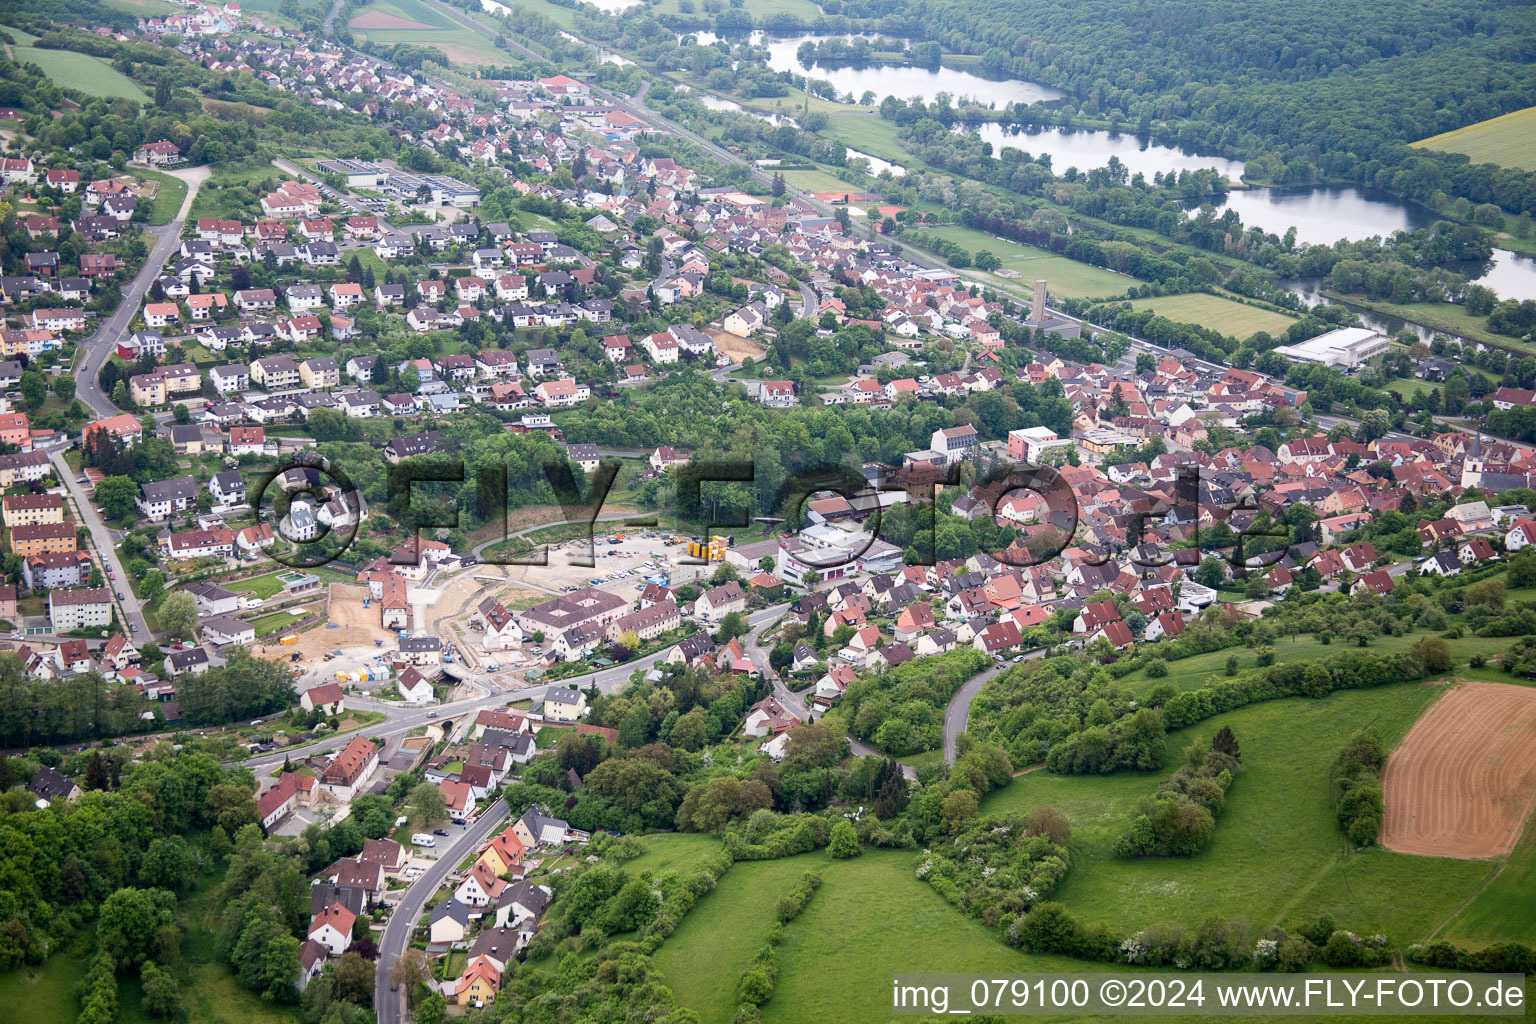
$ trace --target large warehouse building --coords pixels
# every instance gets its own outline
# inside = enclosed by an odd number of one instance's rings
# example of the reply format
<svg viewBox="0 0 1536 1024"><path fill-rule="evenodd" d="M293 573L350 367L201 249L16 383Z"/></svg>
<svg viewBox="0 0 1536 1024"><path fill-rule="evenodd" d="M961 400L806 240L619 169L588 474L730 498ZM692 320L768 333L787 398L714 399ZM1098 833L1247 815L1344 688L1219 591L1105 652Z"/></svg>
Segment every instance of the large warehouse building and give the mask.
<svg viewBox="0 0 1536 1024"><path fill-rule="evenodd" d="M1352 369L1387 351L1389 343L1385 337L1368 328L1340 328L1297 344L1275 347L1274 352L1296 361Z"/></svg>

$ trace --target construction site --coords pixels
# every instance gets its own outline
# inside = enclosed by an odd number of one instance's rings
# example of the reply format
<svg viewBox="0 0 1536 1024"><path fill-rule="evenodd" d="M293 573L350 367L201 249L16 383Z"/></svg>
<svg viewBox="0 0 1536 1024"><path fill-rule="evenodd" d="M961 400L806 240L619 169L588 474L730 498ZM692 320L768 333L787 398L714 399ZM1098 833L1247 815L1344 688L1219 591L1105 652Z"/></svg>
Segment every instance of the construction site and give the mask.
<svg viewBox="0 0 1536 1024"><path fill-rule="evenodd" d="M546 565L449 564L408 588L410 635L439 637L444 643L443 681L465 684L468 691L516 690L536 679L540 658L523 648L486 650L476 609L489 596L516 613L560 595L589 587L603 589L633 602L649 580L676 588L706 578L725 553L726 541L718 536L709 546L683 537L642 530L594 536L593 541L569 540L548 545ZM297 633L272 636L255 648L256 655L292 664L300 691L327 682L341 682L349 692L386 697L394 692L395 673L389 666L403 631L383 627L380 607L366 585L331 582L323 606L323 624ZM689 564L702 557L705 564Z"/></svg>

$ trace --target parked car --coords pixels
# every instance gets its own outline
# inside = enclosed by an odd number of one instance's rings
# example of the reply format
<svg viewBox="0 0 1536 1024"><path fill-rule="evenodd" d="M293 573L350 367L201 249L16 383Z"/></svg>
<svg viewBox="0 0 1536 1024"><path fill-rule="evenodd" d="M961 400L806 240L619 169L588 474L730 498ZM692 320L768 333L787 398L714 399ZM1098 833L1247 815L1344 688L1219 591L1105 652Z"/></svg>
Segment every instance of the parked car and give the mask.
<svg viewBox="0 0 1536 1024"><path fill-rule="evenodd" d="M434 835L447 837L450 834L444 829L434 829Z"/></svg>

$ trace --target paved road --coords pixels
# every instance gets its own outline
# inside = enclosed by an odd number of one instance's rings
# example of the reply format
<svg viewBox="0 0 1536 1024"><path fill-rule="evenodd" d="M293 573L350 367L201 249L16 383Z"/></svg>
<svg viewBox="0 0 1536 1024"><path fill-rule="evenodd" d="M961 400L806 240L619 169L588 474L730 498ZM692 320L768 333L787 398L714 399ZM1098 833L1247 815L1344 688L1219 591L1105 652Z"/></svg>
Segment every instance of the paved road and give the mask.
<svg viewBox="0 0 1536 1024"><path fill-rule="evenodd" d="M946 764L953 764L956 757L958 736L967 730L970 707L975 697L986 683L1001 673L1010 664L995 664L964 683L954 694L946 707L943 723L943 751ZM1029 660L1043 657L1046 649L1042 648L1024 654L1024 659Z"/></svg>
<svg viewBox="0 0 1536 1024"><path fill-rule="evenodd" d="M169 259L179 247L181 231L200 188L211 172L206 166L167 173L188 183L187 194L176 216L166 226L144 226L143 231L155 239L148 256L136 277L122 292L122 300L116 310L81 344L82 358L74 370L77 383L77 396L99 417L111 416L119 412L108 396L101 392L98 382L98 372L119 339L128 333L127 327L141 306L145 295Z"/></svg>
<svg viewBox="0 0 1536 1024"><path fill-rule="evenodd" d="M408 947L414 924L422 912L426 903L459 862L480 846L507 819L509 808L503 799L491 804L467 829L462 829L441 848L437 862L412 883L405 891L387 923L383 935L378 943L379 953L377 964L374 1003L379 1024L400 1024L404 1018L406 992L391 992L389 976L391 967Z"/></svg>
<svg viewBox="0 0 1536 1024"><path fill-rule="evenodd" d="M505 706L513 700L540 700L552 686L586 688L594 683L600 692L612 694L628 684L629 678L636 670L649 668L664 658L671 649L667 648L621 665L512 691L500 691L487 696L457 701L431 707L402 709L385 721L340 735L240 760L236 763L250 768L259 775L263 771L282 764L286 757L296 754L307 756L336 748L357 735L379 738L387 738L447 719L457 720L481 710ZM786 601L748 615L748 624L755 627L777 620L789 606Z"/></svg>
<svg viewBox="0 0 1536 1024"><path fill-rule="evenodd" d="M381 230L392 230L392 225L380 214L368 207L348 193L341 192L334 195L334 200L359 215L376 217ZM283 158L273 158L271 162L273 166L299 179L329 189L330 187L321 177ZM370 248L372 243L342 243L340 248ZM448 264L439 264L440 268Z"/></svg>
<svg viewBox="0 0 1536 1024"><path fill-rule="evenodd" d="M76 474L65 461L62 449L54 449L48 453L59 478L63 481L77 508L79 519L86 525L99 558L115 573L115 578L107 580L108 589L114 592L114 600L119 612L119 621L131 624L137 629L133 634L139 644L150 639L149 629L136 600L132 599L127 576L116 552L113 536L85 492L85 487L77 482ZM119 589L131 599L117 602L115 594Z"/></svg>
<svg viewBox="0 0 1536 1024"><path fill-rule="evenodd" d="M773 695L785 709L803 720L816 713L815 706L791 691L778 673L772 669L768 649L762 646L762 631L777 620L773 619L760 625L753 621L754 627L744 639L744 647L749 658L763 676L771 683ZM857 756L887 756L885 752L853 737L847 736L852 752ZM902 764L903 775L910 780L916 780L916 770L910 766Z"/></svg>
<svg viewBox="0 0 1536 1024"><path fill-rule="evenodd" d="M324 35L328 38L334 34L334 23L345 0L335 0L324 22L323 27Z"/></svg>

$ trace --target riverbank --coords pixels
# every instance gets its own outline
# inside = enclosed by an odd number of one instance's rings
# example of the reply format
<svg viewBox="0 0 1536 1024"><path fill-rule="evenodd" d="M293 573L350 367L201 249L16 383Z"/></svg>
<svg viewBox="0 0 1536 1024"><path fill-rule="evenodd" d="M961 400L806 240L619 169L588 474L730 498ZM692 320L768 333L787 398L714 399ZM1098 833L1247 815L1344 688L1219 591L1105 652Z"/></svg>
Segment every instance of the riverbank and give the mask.
<svg viewBox="0 0 1536 1024"><path fill-rule="evenodd" d="M1505 335L1495 333L1487 329L1487 317L1470 314L1459 304L1426 302L1401 304L1380 301L1325 289L1321 294L1328 299L1346 306L1396 318L1431 330L1521 355L1536 355L1536 345Z"/></svg>

